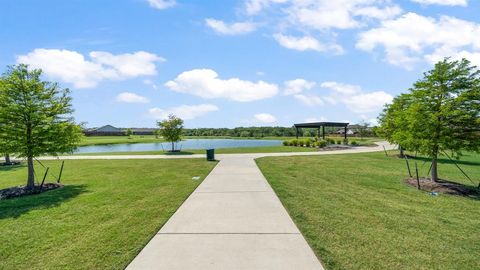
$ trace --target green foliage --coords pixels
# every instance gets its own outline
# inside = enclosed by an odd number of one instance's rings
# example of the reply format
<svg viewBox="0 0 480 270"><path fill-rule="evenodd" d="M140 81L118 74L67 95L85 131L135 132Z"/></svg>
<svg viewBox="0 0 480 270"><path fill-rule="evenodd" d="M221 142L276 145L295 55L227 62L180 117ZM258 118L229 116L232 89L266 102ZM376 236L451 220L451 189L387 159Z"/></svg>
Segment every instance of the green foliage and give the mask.
<svg viewBox="0 0 480 270"><path fill-rule="evenodd" d="M286 141L283 141L283 145L286 146L290 146L291 144L292 143L288 140L284 140Z"/></svg>
<svg viewBox="0 0 480 270"><path fill-rule="evenodd" d="M429 156L433 161L432 178L435 182L438 178L436 161L439 154L444 151L449 151L456 157L460 156L463 150L480 151L480 135L479 131L480 121L480 71L467 60L453 61L447 58L436 64L434 69L425 73L423 78L417 81L407 94L403 94L395 98L392 104L387 106L379 118L380 126L377 132L392 143L398 144L407 149Z"/></svg>
<svg viewBox="0 0 480 270"><path fill-rule="evenodd" d="M27 184L29 188L34 187L33 158L42 155L56 155L60 153L73 152L82 138L81 127L75 124L72 115L71 99L69 89L62 89L58 84L41 80L41 70L29 70L27 65L20 64L9 68L1 77L0 90L0 141L6 142L8 152L20 157L26 157L29 165L29 171Z"/></svg>
<svg viewBox="0 0 480 270"><path fill-rule="evenodd" d="M357 141L353 140L351 142L350 140L350 145L355 146L359 145L359 143Z"/></svg>
<svg viewBox="0 0 480 270"><path fill-rule="evenodd" d="M317 144L319 148L323 148L327 146L327 141L325 140L321 140L317 142Z"/></svg>
<svg viewBox="0 0 480 270"><path fill-rule="evenodd" d="M311 143L310 139L307 139L305 142L305 146L308 147L312 146L311 145Z"/></svg>
<svg viewBox="0 0 480 270"><path fill-rule="evenodd" d="M131 136L133 135L133 132L131 128L128 128L126 131L126 135L130 137Z"/></svg>
<svg viewBox="0 0 480 270"><path fill-rule="evenodd" d="M300 145L299 144L299 140L298 139L294 139L291 141L291 145L296 146Z"/></svg>
<svg viewBox="0 0 480 270"><path fill-rule="evenodd" d="M171 150L174 151L174 143L180 141L182 137L181 137L183 129L183 120L179 118L172 114L170 114L167 119L157 123L160 128L160 133L165 140L169 142L171 142L172 146Z"/></svg>
<svg viewBox="0 0 480 270"><path fill-rule="evenodd" d="M341 145L342 144L342 140L336 140L336 144Z"/></svg>
<svg viewBox="0 0 480 270"><path fill-rule="evenodd" d="M328 144L335 144L335 140L331 138L326 138L327 145Z"/></svg>

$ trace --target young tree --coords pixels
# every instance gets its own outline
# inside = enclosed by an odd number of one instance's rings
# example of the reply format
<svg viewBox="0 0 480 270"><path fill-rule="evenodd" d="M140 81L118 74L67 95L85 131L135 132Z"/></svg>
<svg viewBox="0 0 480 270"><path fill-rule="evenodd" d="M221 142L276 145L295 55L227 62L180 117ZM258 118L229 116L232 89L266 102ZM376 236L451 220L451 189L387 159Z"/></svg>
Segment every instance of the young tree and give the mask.
<svg viewBox="0 0 480 270"><path fill-rule="evenodd" d="M126 135L130 137L133 135L133 132L131 128L128 128L126 131Z"/></svg>
<svg viewBox="0 0 480 270"><path fill-rule="evenodd" d="M3 82L0 86L0 108L0 122L2 126L0 134L0 139L8 142L15 156L27 158L28 171L27 188L35 188L35 179L33 159L38 156L46 154L55 155L59 153L72 152L80 140L82 135L80 127L75 124L72 116L70 90L60 88L58 84L41 80L41 70L28 70L28 66L21 64L9 68L2 76Z"/></svg>
<svg viewBox="0 0 480 270"><path fill-rule="evenodd" d="M174 146L175 142L181 141L181 137L183 129L183 120L179 118L172 114L170 114L167 119L157 123L160 129L160 133L161 135L166 141L171 142L171 147L172 145L171 152L175 151L175 147Z"/></svg>
<svg viewBox="0 0 480 270"><path fill-rule="evenodd" d="M387 105L382 113L379 117L379 122L380 126L377 128L376 132L379 136L384 138L391 143L399 144L400 153L400 157L404 158L404 147L406 146L407 142L411 143L411 134L408 129L408 125L409 123L406 115L406 111L410 105L411 99L409 94L402 94L394 98L391 104Z"/></svg>
<svg viewBox="0 0 480 270"><path fill-rule="evenodd" d="M438 181L437 161L439 154L445 151L451 152L455 157L459 157L463 151L480 151L480 71L467 60L454 61L447 58L436 64L434 69L424 74L424 78L416 82L408 94L404 94L396 98L393 104L387 107L384 113L380 118L381 128L389 141L426 155L432 159L431 177L433 181Z"/></svg>
<svg viewBox="0 0 480 270"><path fill-rule="evenodd" d="M362 121L362 122L358 124L358 132L361 138L366 137L369 133L370 124L365 121Z"/></svg>

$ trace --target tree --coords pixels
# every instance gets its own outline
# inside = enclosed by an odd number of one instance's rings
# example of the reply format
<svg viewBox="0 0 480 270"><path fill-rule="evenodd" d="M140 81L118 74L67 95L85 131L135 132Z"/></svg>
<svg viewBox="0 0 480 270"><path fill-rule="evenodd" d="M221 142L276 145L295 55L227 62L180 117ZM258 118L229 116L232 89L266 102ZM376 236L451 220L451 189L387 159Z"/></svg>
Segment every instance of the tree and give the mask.
<svg viewBox="0 0 480 270"><path fill-rule="evenodd" d="M166 141L171 142L171 152L175 151L175 147L174 146L175 142L181 141L181 137L183 129L183 125L184 121L181 119L172 114L170 114L167 119L157 123L160 128L160 133L161 135Z"/></svg>
<svg viewBox="0 0 480 270"><path fill-rule="evenodd" d="M130 137L133 135L133 132L131 128L128 128L126 131L126 135Z"/></svg>
<svg viewBox="0 0 480 270"><path fill-rule="evenodd" d="M416 82L407 94L403 94L395 99L391 105L387 106L384 112L380 117L381 129L387 140L428 156L432 159L431 179L438 182L438 173L437 162L439 154L447 151L457 158L465 151L480 151L480 71L467 60L453 61L447 58L436 64L433 70L425 73L423 78Z"/></svg>
<svg viewBox="0 0 480 270"><path fill-rule="evenodd" d="M362 122L358 124L358 130L359 134L361 137L362 138L366 136L371 132L369 130L370 126L368 122L362 121Z"/></svg>
<svg viewBox="0 0 480 270"><path fill-rule="evenodd" d="M377 128L376 133L381 137L386 138L388 142L399 144L400 153L400 157L404 158L404 148L406 143L411 141L411 133L408 128L407 110L411 103L411 96L408 94L402 94L396 97L395 97L392 103L386 106L379 118L379 122L380 126ZM398 143L402 142L403 144Z"/></svg>
<svg viewBox="0 0 480 270"><path fill-rule="evenodd" d="M69 89L61 89L58 84L41 80L41 70L29 70L27 65L20 64L8 68L7 72L2 75L3 82L0 86L0 108L0 120L1 126L0 139L8 142L13 153L17 156L26 158L28 167L27 189L35 188L35 179L33 159L38 156L47 154L54 155L61 153L72 152L76 147L82 135L80 126L76 125L72 117L71 99Z"/></svg>

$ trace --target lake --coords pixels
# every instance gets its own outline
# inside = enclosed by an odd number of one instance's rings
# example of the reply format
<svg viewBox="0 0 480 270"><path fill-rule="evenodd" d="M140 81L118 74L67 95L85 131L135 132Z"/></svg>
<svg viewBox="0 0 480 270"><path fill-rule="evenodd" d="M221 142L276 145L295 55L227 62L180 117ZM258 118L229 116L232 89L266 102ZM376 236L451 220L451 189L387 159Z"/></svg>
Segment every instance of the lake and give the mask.
<svg viewBox="0 0 480 270"><path fill-rule="evenodd" d="M188 139L177 143L175 148L180 150L197 149L211 149L228 148L251 147L278 146L282 145L282 140L260 140L248 139L244 140L238 139ZM100 145L84 146L79 147L75 153L93 153L116 152L128 152L151 151L166 151L171 149L171 143L164 142L162 143L143 143L121 144Z"/></svg>

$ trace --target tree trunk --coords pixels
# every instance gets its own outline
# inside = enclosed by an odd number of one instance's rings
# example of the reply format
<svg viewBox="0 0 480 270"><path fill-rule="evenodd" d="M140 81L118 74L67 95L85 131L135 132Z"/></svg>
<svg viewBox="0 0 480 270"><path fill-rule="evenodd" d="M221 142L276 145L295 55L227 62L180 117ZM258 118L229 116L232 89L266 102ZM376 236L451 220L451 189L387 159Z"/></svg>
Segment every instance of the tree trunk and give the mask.
<svg viewBox="0 0 480 270"><path fill-rule="evenodd" d="M404 152L404 150L402 146L400 144L399 148L400 152L400 157L403 158L405 157Z"/></svg>
<svg viewBox="0 0 480 270"><path fill-rule="evenodd" d="M27 185L27 189L33 189L35 185L35 179L34 170L33 157L29 157L27 158L28 170L28 176Z"/></svg>
<svg viewBox="0 0 480 270"><path fill-rule="evenodd" d="M10 157L8 153L6 153L5 156L5 164L10 164L11 162Z"/></svg>
<svg viewBox="0 0 480 270"><path fill-rule="evenodd" d="M174 152L175 148L174 150L174 142L172 142L172 150L170 151Z"/></svg>
<svg viewBox="0 0 480 270"><path fill-rule="evenodd" d="M432 159L432 160L431 177L433 182L437 182L438 181L438 177L437 162L437 154L435 154Z"/></svg>

